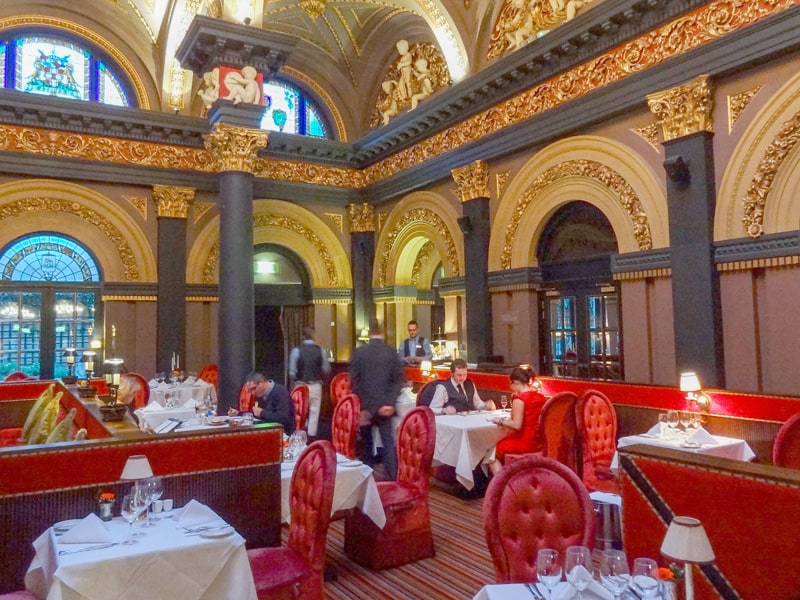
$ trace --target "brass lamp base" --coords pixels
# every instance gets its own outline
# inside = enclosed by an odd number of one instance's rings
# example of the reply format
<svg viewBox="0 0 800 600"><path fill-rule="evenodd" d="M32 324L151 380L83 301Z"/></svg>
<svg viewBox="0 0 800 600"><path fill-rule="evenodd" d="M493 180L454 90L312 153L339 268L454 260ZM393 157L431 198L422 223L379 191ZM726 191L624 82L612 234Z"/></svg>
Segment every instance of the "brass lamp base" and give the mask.
<svg viewBox="0 0 800 600"><path fill-rule="evenodd" d="M115 422L124 420L127 409L127 405L114 404L116 405L108 405L99 407L102 417L103 422Z"/></svg>
<svg viewBox="0 0 800 600"><path fill-rule="evenodd" d="M80 398L94 398L97 394L97 389L89 384L85 386L78 386L78 393Z"/></svg>

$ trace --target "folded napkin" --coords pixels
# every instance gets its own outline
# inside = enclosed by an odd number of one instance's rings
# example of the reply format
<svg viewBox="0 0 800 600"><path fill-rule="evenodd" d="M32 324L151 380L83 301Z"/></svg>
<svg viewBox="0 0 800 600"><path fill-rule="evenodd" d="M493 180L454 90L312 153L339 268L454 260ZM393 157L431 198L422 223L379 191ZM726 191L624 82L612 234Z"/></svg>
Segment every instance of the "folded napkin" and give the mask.
<svg viewBox="0 0 800 600"><path fill-rule="evenodd" d="M150 412L162 411L164 408L160 403L155 400L151 400L146 406L142 408L137 410L138 413L140 411L145 413Z"/></svg>
<svg viewBox="0 0 800 600"><path fill-rule="evenodd" d="M587 588L583 591L583 600L614 600L613 594L602 586L598 581L592 580ZM569 582L561 582L553 591L552 596L552 600L571 600L578 597L578 592Z"/></svg>
<svg viewBox="0 0 800 600"><path fill-rule="evenodd" d="M78 523L58 539L58 543L65 544L103 543L112 541L110 533L106 524L95 513L90 513Z"/></svg>
<svg viewBox="0 0 800 600"><path fill-rule="evenodd" d="M662 425L661 423L657 423L646 432L646 435L650 436L661 437L662 435Z"/></svg>
<svg viewBox="0 0 800 600"><path fill-rule="evenodd" d="M223 521L223 519L209 507L193 499L183 508L177 523L177 526L181 528L190 528L216 521Z"/></svg>
<svg viewBox="0 0 800 600"><path fill-rule="evenodd" d="M187 376L182 383L182 385L189 386L193 386L195 385L197 381L196 377L191 376Z"/></svg>
<svg viewBox="0 0 800 600"><path fill-rule="evenodd" d="M700 428L687 437L686 441L694 443L706 444L713 445L717 445L717 442L704 428Z"/></svg>

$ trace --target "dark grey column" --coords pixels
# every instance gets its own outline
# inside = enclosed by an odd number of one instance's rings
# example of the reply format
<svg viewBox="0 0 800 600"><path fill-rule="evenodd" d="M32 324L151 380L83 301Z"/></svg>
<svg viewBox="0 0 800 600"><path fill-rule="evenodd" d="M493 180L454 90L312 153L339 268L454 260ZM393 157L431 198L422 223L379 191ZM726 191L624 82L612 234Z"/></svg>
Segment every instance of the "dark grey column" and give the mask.
<svg viewBox="0 0 800 600"><path fill-rule="evenodd" d="M469 362L483 362L493 355L492 312L488 282L488 252L490 233L489 197L478 197L462 203L463 216L459 220L464 238L465 274L464 273L467 329L467 350Z"/></svg>
<svg viewBox="0 0 800 600"><path fill-rule="evenodd" d="M354 335L353 339L357 338L361 331L369 326L369 320L375 313L372 289L372 277L375 249L375 231L358 231L351 233L351 260L354 291Z"/></svg>

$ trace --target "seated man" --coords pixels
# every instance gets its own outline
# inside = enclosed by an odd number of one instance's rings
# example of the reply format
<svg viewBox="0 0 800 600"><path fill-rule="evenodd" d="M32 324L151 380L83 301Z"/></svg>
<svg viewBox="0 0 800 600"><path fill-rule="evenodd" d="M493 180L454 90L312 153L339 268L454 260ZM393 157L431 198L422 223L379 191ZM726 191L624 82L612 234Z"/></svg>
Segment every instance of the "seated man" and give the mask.
<svg viewBox="0 0 800 600"><path fill-rule="evenodd" d="M252 410L255 418L263 421L276 422L284 426L284 434L289 435L294 432L294 411L288 390L282 385L266 379L262 373L254 371L247 376L245 383L245 389L253 394L255 399ZM228 412L229 416L235 416L239 414L238 410L231 408Z"/></svg>
<svg viewBox="0 0 800 600"><path fill-rule="evenodd" d="M452 414L472 410L495 410L494 401L482 401L473 382L468 379L468 370L467 363L462 359L455 359L451 364L451 379L437 382L436 390L430 403L430 407L435 414Z"/></svg>

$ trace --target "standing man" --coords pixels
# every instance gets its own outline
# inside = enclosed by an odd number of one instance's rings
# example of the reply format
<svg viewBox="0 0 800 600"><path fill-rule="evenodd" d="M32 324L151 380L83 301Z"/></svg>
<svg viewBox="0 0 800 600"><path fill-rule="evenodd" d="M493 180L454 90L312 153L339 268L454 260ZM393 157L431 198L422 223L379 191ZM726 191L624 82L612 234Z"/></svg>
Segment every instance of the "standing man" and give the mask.
<svg viewBox="0 0 800 600"><path fill-rule="evenodd" d="M424 360L431 360L433 355L429 340L421 336L418 336L418 324L416 320L410 320L407 325L409 337L400 343L398 351L405 364L414 365L418 365Z"/></svg>
<svg viewBox="0 0 800 600"><path fill-rule="evenodd" d="M322 386L323 376L329 373L331 369L326 351L316 344L314 338L314 329L306 325L303 329L303 343L291 351L289 359L289 375L292 386L300 384L308 386L309 392L309 408L307 432L309 436L316 437L317 433L322 399Z"/></svg>
<svg viewBox="0 0 800 600"><path fill-rule="evenodd" d="M468 365L463 359L454 359L451 364L451 378L444 381L439 381L429 407L437 414L452 414L472 410L495 410L494 401L482 401L473 382L468 379Z"/></svg>
<svg viewBox="0 0 800 600"><path fill-rule="evenodd" d="M361 398L361 427L362 441L365 441L362 451L367 460L371 459L372 449L370 428L373 424L378 426L385 452L384 463L387 479L392 480L396 479L397 465L392 417L395 412L394 404L401 390L405 380L403 363L395 349L385 343L383 330L379 322L373 318L370 322L368 343L355 350L350 363L351 387Z"/></svg>

